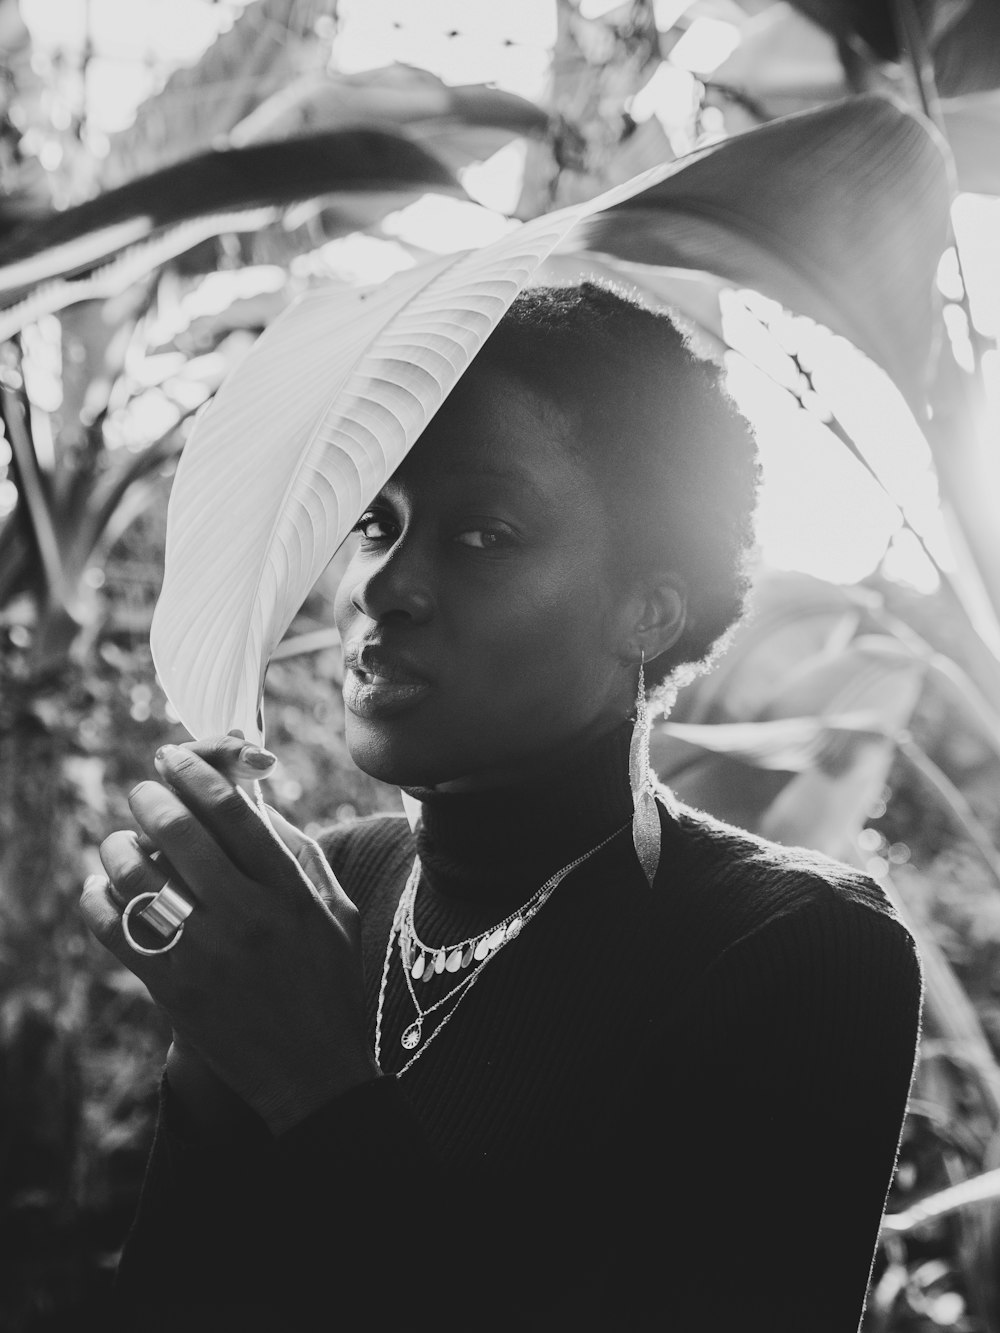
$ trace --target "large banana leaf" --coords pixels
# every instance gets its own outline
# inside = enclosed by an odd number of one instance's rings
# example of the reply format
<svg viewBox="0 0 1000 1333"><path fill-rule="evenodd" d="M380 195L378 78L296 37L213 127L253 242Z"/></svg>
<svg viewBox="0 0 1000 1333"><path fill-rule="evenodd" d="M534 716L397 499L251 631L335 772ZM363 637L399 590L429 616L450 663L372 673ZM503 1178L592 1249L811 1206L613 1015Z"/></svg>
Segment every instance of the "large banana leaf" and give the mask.
<svg viewBox="0 0 1000 1333"><path fill-rule="evenodd" d="M932 40L932 56L937 90L943 96L948 97L1000 89L1000 8L994 0L968 0L963 4L950 0L955 19L949 23L947 12L941 17L940 36ZM948 8L939 0L939 10Z"/></svg>
<svg viewBox="0 0 1000 1333"><path fill-rule="evenodd" d="M431 190L465 196L451 172L425 150L400 134L368 129L332 131L282 143L210 151L114 189L15 232L0 245L0 308L11 306L30 293L29 312L20 320L9 314L2 322L5 337L46 308L47 313L95 293L82 284L77 290L72 282L113 261L120 262L125 275L118 290L166 259L224 231L259 227L263 216L279 216L290 204L330 196L332 208L323 211L329 236L369 224L403 202ZM336 227L336 208L343 212L343 227Z"/></svg>
<svg viewBox="0 0 1000 1333"><path fill-rule="evenodd" d="M862 590L834 585L801 572L787 571L758 578L754 589L752 613L740 625L732 645L708 675L699 679L696 687L681 692L671 717L688 723L742 722L781 716L780 705L791 674L810 669L817 660L837 660L853 639L864 611L870 606L873 599ZM814 711L811 700L805 711Z"/></svg>
<svg viewBox="0 0 1000 1333"><path fill-rule="evenodd" d="M823 104L847 95L850 90L836 41L832 35L787 3L775 3L757 12L742 26L740 43L726 60L713 72L713 85L736 91L751 98L759 119L769 119L778 114L786 114Z"/></svg>
<svg viewBox="0 0 1000 1333"><path fill-rule="evenodd" d="M859 36L881 61L900 61L906 45L898 22L899 11L908 7L930 50L936 84L942 95L951 96L1000 88L1000 9L995 0L791 0L796 7L846 44Z"/></svg>
<svg viewBox="0 0 1000 1333"><path fill-rule="evenodd" d="M783 717L761 721L706 724L669 723L663 724L663 733L673 743L679 742L710 754L726 755L757 768L787 772L804 772L823 762L823 756L831 751L831 743L847 739L892 740L884 719L875 708L862 711L831 715ZM658 767L665 773L669 761L660 753Z"/></svg>
<svg viewBox="0 0 1000 1333"><path fill-rule="evenodd" d="M880 60L899 60L899 44L892 12L893 0L791 0L795 7L826 29L839 40L844 41L858 35Z"/></svg>
<svg viewBox="0 0 1000 1333"><path fill-rule="evenodd" d="M139 104L132 124L111 136L110 150L100 172L106 185L115 185L153 171L224 141L230 130L266 99L295 80L304 68L324 62L330 53L320 32L322 16L336 19L339 0L256 0L243 6L229 28L223 27L195 63L175 67L161 88Z"/></svg>
<svg viewBox="0 0 1000 1333"><path fill-rule="evenodd" d="M744 27L742 41L732 55L714 72L713 82L748 97L768 118L825 104L848 93L847 79L833 37L786 3L775 4L755 15ZM1000 95L994 89L940 99L940 121L955 161L956 184L960 190L977 193L1000 193Z"/></svg>
<svg viewBox="0 0 1000 1333"><path fill-rule="evenodd" d="M449 86L428 71L398 64L347 76L328 69L305 74L269 98L232 129L229 138L234 145L288 137L318 130L344 129L363 124L401 130L423 144L455 170L488 156L516 136L543 136L549 128L549 116L540 106L507 91L484 85Z"/></svg>
<svg viewBox="0 0 1000 1333"><path fill-rule="evenodd" d="M643 176L594 200L536 219L489 246L440 258L403 273L374 289L345 294L343 289L317 288L297 300L278 317L223 385L196 427L181 459L169 506L165 578L150 633L154 659L161 683L183 722L195 736L240 725L248 735L262 735L259 708L267 662L302 602L366 504L394 471L510 305L561 237L589 211L643 189L650 181Z"/></svg>
<svg viewBox="0 0 1000 1333"><path fill-rule="evenodd" d="M845 337L889 373L920 419L925 415L927 377L934 336L937 267L947 243L951 193L945 156L938 142L918 120L885 98L861 96L771 122L687 159L656 188L593 217L574 238L574 244L639 265L702 270L766 294L797 314L806 315Z"/></svg>
<svg viewBox="0 0 1000 1333"><path fill-rule="evenodd" d="M897 737L909 723L926 667L909 649L883 636L864 635L837 651L820 651L798 657L780 655L785 635L775 640L769 689L752 720L730 721L733 712L711 724L664 722L655 730L650 749L654 768L685 801L783 842L805 845L844 859L885 779ZM742 640L738 635L728 656L737 664L729 680L739 682L738 664L744 660ZM769 636L765 628L754 641L748 630L750 654L760 656ZM787 776L763 781L764 774L779 771Z"/></svg>

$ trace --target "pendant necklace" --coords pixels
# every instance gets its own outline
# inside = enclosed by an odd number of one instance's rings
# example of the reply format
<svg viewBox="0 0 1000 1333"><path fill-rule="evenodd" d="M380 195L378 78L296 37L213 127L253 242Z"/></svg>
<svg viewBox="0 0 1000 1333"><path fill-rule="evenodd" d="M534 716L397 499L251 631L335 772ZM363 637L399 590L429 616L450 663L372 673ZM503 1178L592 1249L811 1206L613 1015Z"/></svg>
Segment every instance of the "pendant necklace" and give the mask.
<svg viewBox="0 0 1000 1333"><path fill-rule="evenodd" d="M436 947L425 944L417 934L414 917L415 900L421 873L420 859L416 857L394 915L386 950L377 1005L375 1047L376 1062L381 1066L381 1036L384 1002L394 943L398 939L400 960L405 983L417 1017L403 1029L400 1040L403 1049L415 1052L397 1072L401 1075L420 1057L453 1016L465 996L482 974L485 968L507 944L515 940L568 874L604 847L628 825L624 825L551 876L522 906L489 929L452 945ZM467 975L444 996L426 1008L421 1005L416 992L435 975L467 971ZM443 1015L426 1038L423 1029L430 1016L443 1010Z"/></svg>

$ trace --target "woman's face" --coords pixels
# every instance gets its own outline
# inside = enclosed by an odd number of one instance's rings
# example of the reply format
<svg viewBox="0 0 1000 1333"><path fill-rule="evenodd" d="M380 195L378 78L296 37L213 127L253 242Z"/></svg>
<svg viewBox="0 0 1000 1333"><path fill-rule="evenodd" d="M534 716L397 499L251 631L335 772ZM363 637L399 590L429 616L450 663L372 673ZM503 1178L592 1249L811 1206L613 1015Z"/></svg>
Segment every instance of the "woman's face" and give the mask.
<svg viewBox="0 0 1000 1333"><path fill-rule="evenodd" d="M371 775L397 785L470 789L532 777L625 718L631 705L637 670L628 650L630 621L636 608L621 580L623 534L615 531L597 481L565 445L567 425L559 412L515 380L497 372L472 368L359 522L357 546L337 593L336 618L344 649L347 740L354 762Z"/></svg>

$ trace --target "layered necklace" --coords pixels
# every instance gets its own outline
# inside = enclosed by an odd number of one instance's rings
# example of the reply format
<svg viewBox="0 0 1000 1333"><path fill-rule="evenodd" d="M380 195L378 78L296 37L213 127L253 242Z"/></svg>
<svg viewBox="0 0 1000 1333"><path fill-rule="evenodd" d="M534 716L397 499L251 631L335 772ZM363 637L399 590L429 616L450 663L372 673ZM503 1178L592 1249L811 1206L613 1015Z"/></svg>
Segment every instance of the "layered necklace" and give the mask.
<svg viewBox="0 0 1000 1333"><path fill-rule="evenodd" d="M401 1075L419 1058L453 1017L462 1000L482 974L486 967L507 945L518 937L568 874L599 851L626 828L626 824L556 872L520 907L489 929L453 944L438 946L427 945L420 938L415 927L415 903L421 875L421 862L416 857L395 912L385 954L376 1015L375 1055L377 1063L381 1064L381 1038L384 1003L394 944L398 939L398 951L404 979L416 1016L403 1030L400 1041L404 1050L414 1052L398 1071ZM418 993L435 975L466 973L444 996L425 1008L418 998ZM436 1016L433 1027L425 1034L425 1027L432 1016Z"/></svg>

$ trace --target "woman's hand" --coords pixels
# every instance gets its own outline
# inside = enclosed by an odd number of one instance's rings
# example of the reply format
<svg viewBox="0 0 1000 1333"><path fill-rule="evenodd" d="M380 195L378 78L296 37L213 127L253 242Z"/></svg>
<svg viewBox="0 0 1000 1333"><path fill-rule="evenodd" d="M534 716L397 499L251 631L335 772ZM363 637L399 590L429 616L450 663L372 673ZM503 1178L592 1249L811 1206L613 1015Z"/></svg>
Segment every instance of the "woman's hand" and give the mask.
<svg viewBox="0 0 1000 1333"><path fill-rule="evenodd" d="M185 747L167 746L157 754L157 768L165 784L144 781L130 793L130 806L142 833L115 832L101 846L101 856L111 882L88 880L81 906L96 937L145 983L173 1023L180 1050L192 1047L218 1076L278 1134L348 1089L375 1077L378 1072L366 1038L357 913L338 883L317 845L271 810L265 815L218 768L238 769L243 740L230 737ZM167 880L194 906L175 949L155 956L140 955L129 946L121 927L122 908L139 893L158 891ZM130 922L136 935L145 930L134 914Z"/></svg>
<svg viewBox="0 0 1000 1333"><path fill-rule="evenodd" d="M229 1137L234 1127L250 1114L244 1102L215 1074L198 1053L175 1032L166 1058L165 1073L174 1099L182 1110L185 1121L201 1135ZM184 742L182 747L198 755L229 780L242 786L260 800L259 780L270 775L277 758L256 745L246 743L244 733L236 728L225 736ZM169 868L149 841L140 835L139 841L169 876ZM122 910L127 904L123 898L118 904Z"/></svg>

